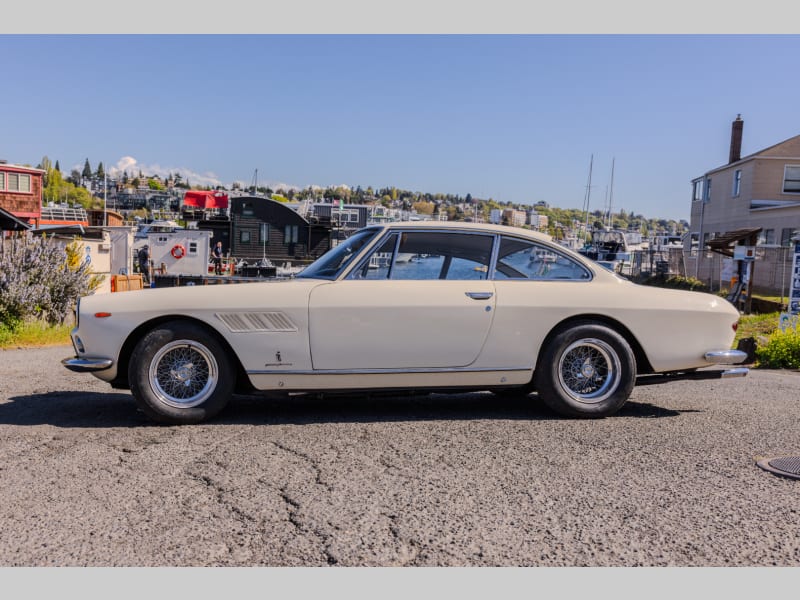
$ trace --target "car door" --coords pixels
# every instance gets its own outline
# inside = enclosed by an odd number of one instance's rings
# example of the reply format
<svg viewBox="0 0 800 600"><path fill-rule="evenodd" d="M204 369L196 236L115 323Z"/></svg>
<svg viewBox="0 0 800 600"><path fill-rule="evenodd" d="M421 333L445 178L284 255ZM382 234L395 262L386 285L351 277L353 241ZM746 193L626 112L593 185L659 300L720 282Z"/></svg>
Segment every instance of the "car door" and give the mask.
<svg viewBox="0 0 800 600"><path fill-rule="evenodd" d="M309 332L312 363L315 370L381 370L442 369L466 367L476 360L490 331L495 305L494 285L487 277L494 238L490 235L448 231L395 232L378 244L370 256L364 257L345 279L318 286L311 293L309 309Z"/></svg>

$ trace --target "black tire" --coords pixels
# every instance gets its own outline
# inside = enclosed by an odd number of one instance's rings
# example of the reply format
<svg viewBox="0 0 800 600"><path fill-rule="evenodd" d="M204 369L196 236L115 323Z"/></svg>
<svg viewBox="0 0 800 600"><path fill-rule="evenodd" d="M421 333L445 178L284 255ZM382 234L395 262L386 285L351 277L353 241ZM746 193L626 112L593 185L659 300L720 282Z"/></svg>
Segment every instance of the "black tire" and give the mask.
<svg viewBox="0 0 800 600"><path fill-rule="evenodd" d="M591 322L579 322L557 333L548 344L541 356L534 379L539 396L551 409L564 416L587 418L602 418L616 413L628 399L634 387L636 378L636 361L631 347L621 335L607 326Z"/></svg>
<svg viewBox="0 0 800 600"><path fill-rule="evenodd" d="M184 424L197 423L211 418L220 412L231 398L235 385L235 372L230 359L222 346L212 334L199 325L185 322L164 323L148 332L137 344L132 354L128 369L131 390L138 406L147 416L158 422L172 424Z"/></svg>

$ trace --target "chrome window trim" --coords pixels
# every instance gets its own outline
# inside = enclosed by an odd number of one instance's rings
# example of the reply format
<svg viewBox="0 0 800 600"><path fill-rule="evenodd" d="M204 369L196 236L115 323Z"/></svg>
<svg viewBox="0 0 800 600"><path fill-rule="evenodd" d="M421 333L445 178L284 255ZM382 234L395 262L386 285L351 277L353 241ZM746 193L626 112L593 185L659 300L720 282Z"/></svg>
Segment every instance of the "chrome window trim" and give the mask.
<svg viewBox="0 0 800 600"><path fill-rule="evenodd" d="M595 274L592 268L561 250L557 244L549 244L545 241L505 233L454 228L433 228L395 227L389 225L364 227L364 229L384 229L363 251L364 255L347 270L341 273L332 280L348 280L352 274L360 270L374 250L385 242L388 237L396 233L398 234L387 279L379 281L390 281L399 248L402 233L414 233L421 232L476 235L490 237L494 240L489 262L487 278L482 281L526 282L588 283L594 280ZM588 279L543 279L515 278L497 279L494 274L499 258L499 247L504 237L518 240L547 249L570 261L578 266L588 274ZM415 281L436 281L434 280L411 280Z"/></svg>

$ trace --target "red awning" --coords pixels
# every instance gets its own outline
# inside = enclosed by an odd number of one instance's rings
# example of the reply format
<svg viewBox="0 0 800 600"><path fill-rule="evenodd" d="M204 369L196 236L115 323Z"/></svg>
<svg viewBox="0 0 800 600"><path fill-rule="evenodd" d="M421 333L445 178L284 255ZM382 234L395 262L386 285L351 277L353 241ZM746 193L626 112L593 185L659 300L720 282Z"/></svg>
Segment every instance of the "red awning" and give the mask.
<svg viewBox="0 0 800 600"><path fill-rule="evenodd" d="M229 200L228 195L221 192L209 191L190 190L184 193L183 206L188 206L205 209L228 208Z"/></svg>

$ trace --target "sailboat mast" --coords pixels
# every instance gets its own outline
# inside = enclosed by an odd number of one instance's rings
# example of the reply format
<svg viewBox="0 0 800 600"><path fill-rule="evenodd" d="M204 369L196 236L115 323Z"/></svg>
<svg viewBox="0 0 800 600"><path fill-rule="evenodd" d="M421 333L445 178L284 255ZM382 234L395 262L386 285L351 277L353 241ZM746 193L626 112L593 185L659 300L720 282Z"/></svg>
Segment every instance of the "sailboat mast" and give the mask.
<svg viewBox="0 0 800 600"><path fill-rule="evenodd" d="M610 185L610 189L608 203L608 225L610 229L612 226L612 218L613 196L614 172L615 162L615 158L612 158L611 179Z"/></svg>
<svg viewBox="0 0 800 600"><path fill-rule="evenodd" d="M589 204L590 198L591 183L593 163L593 153L590 158L590 164L587 184L584 202L585 220L585 225L584 232L588 237Z"/></svg>

